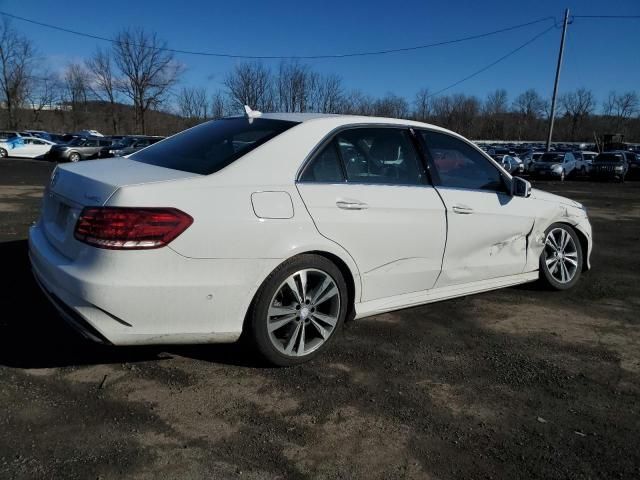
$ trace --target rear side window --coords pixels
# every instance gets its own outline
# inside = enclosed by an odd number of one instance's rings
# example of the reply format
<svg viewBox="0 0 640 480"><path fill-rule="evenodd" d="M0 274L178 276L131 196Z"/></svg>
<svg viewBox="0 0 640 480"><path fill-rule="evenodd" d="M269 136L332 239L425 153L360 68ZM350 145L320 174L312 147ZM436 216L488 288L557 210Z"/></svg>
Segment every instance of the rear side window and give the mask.
<svg viewBox="0 0 640 480"><path fill-rule="evenodd" d="M214 173L227 166L253 149L266 142L297 124L296 122L268 119L229 118L205 123L180 133L170 138L151 146L132 155L130 159L144 163L177 170L205 175Z"/></svg>
<svg viewBox="0 0 640 480"><path fill-rule="evenodd" d="M340 132L335 139L345 167L348 182L356 183L398 185L417 185L424 184L424 172L420 161L407 130L391 128L359 128Z"/></svg>
<svg viewBox="0 0 640 480"><path fill-rule="evenodd" d="M305 169L300 178L300 182L335 183L343 183L345 180L337 150L333 140L328 145L323 148L320 152Z"/></svg>

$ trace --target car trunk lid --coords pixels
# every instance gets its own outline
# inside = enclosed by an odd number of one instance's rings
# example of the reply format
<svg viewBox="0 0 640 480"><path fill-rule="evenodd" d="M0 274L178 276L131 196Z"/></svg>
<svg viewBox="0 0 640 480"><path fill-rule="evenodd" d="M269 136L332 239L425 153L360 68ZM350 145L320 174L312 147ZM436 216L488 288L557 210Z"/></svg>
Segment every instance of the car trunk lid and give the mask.
<svg viewBox="0 0 640 480"><path fill-rule="evenodd" d="M97 206L104 205L111 195L120 188L125 186L168 181L200 176L199 175L155 166L125 159L107 159L60 166L55 170L50 183L46 189L43 201L41 222L47 239L57 250L70 259L76 258L81 248L85 246L74 238L74 228L81 211L86 206Z"/></svg>

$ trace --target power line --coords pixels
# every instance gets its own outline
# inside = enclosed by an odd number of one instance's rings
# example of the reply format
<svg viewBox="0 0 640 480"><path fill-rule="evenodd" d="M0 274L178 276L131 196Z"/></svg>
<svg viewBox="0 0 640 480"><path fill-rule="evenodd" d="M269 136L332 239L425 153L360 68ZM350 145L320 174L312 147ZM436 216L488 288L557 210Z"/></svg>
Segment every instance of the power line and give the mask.
<svg viewBox="0 0 640 480"><path fill-rule="evenodd" d="M435 92L426 97L429 98L436 96L468 80L480 74L489 69L513 55L538 39L556 27L555 24L531 38L524 43L491 63L467 76Z"/></svg>
<svg viewBox="0 0 640 480"><path fill-rule="evenodd" d="M502 33L519 29L532 25L551 20L555 23L555 19L552 15L536 20L492 31L460 38L421 45L400 48L338 54L312 55L244 55L225 53L184 50L162 47L151 47L157 50L180 54L215 57L242 59L264 60L283 59L298 59L303 60L358 57L381 55L419 50L479 39ZM1 15L36 25L71 34L115 44L122 43L115 39L73 30L23 17L6 12L0 11ZM129 45L146 48L151 48L144 45L129 43Z"/></svg>
<svg viewBox="0 0 640 480"><path fill-rule="evenodd" d="M598 19L640 19L640 15L572 15L571 18L577 18Z"/></svg>

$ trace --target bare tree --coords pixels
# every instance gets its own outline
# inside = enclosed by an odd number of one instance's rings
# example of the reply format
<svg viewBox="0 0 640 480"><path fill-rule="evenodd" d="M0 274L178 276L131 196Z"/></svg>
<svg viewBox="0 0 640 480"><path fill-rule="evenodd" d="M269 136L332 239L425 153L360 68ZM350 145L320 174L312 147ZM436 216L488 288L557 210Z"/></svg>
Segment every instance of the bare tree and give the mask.
<svg viewBox="0 0 640 480"><path fill-rule="evenodd" d="M288 62L281 62L275 79L277 91L277 107L280 111L289 112L304 112L308 110L312 100L312 95L319 83L319 75L311 71L309 67L296 61Z"/></svg>
<svg viewBox="0 0 640 480"><path fill-rule="evenodd" d="M331 74L323 76L318 75L313 85L311 95L310 110L322 113L339 113L343 100L344 95L341 76Z"/></svg>
<svg viewBox="0 0 640 480"><path fill-rule="evenodd" d="M488 94L483 106L484 120L485 126L483 130L483 136L490 138L504 138L505 134L506 120L506 115L508 111L508 95L506 89L498 89Z"/></svg>
<svg viewBox="0 0 640 480"><path fill-rule="evenodd" d="M99 100L109 104L109 109L113 133L118 133L119 119L117 104L118 99L119 84L114 72L112 57L109 51L98 48L92 57L85 62L86 68L90 73L90 79L88 87L93 95Z"/></svg>
<svg viewBox="0 0 640 480"><path fill-rule="evenodd" d="M375 101L373 107L374 115L378 116L396 118L409 118L409 103L402 97L400 97L392 93L387 93L385 96Z"/></svg>
<svg viewBox="0 0 640 480"><path fill-rule="evenodd" d="M122 93L132 100L134 107L136 128L143 133L146 133L145 117L149 109L157 109L162 106L171 89L177 82L183 70L180 64L175 61L173 53L166 50L166 42L160 40L155 33L148 33L143 28L122 30L116 37L113 50L114 60L123 78L121 85Z"/></svg>
<svg viewBox="0 0 640 480"><path fill-rule="evenodd" d="M30 107L32 114L31 122L32 128L39 125L41 121L41 114L43 110L54 110L58 108L63 95L63 87L59 79L54 75L47 71L45 71L38 76L33 78L31 87L27 93L26 99Z"/></svg>
<svg viewBox="0 0 640 480"><path fill-rule="evenodd" d="M272 109L273 103L273 95L272 76L270 70L261 63L257 62L247 62L236 65L232 72L228 74L224 81L232 106L238 110L242 109L245 104L254 109L265 111Z"/></svg>
<svg viewBox="0 0 640 480"><path fill-rule="evenodd" d="M76 63L69 63L63 73L64 91L65 103L71 107L72 128L75 130L84 122L87 111L87 103L89 96L89 82L90 84L89 72L85 69L83 65Z"/></svg>
<svg viewBox="0 0 640 480"><path fill-rule="evenodd" d="M18 129L18 110L22 105L27 96L32 76L35 51L31 41L17 32L11 24L8 18L3 16L0 26L0 98L7 110L8 115L7 122L8 128Z"/></svg>
<svg viewBox="0 0 640 480"><path fill-rule="evenodd" d="M183 87L179 92L177 96L177 102L180 115L186 119L188 126L191 126L201 122L207 119L209 115L209 107L208 94L206 88L202 87Z"/></svg>
<svg viewBox="0 0 640 480"><path fill-rule="evenodd" d="M513 110L516 114L516 132L510 133L514 138L521 139L527 137L534 137L538 135L541 128L541 119L545 113L547 103L538 93L535 89L529 89L516 97L512 106Z"/></svg>
<svg viewBox="0 0 640 480"><path fill-rule="evenodd" d="M580 88L574 92L564 93L559 99L560 108L564 115L570 119L570 140L577 139L578 129L585 118L591 114L595 108L596 102L593 92L584 88Z"/></svg>
<svg viewBox="0 0 640 480"><path fill-rule="evenodd" d="M227 108L224 96L221 92L217 92L212 95L211 101L210 114L212 119L219 119L225 116Z"/></svg>
<svg viewBox="0 0 640 480"><path fill-rule="evenodd" d="M640 111L640 100L636 92L633 91L620 94L614 91L611 91L604 103L603 108L604 115L615 118L615 129L618 130L624 128L629 119L637 115Z"/></svg>
<svg viewBox="0 0 640 480"><path fill-rule="evenodd" d="M416 94L414 100L414 118L419 121L426 121L431 117L432 113L432 105L431 96L427 88L421 88Z"/></svg>

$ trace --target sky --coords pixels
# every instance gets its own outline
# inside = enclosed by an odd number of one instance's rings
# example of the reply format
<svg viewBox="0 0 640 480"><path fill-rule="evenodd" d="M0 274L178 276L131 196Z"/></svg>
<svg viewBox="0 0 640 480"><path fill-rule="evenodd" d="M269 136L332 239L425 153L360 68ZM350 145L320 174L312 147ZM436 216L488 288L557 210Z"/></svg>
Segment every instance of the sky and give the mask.
<svg viewBox="0 0 640 480"><path fill-rule="evenodd" d="M427 0L289 1L148 0L113 0L103 3L71 0L55 1L0 0L0 10L53 25L111 38L122 28L140 26L155 32L173 48L250 55L302 55L333 54L407 47L483 33L551 16L560 23L566 6L575 15L640 15L640 0L523 0ZM552 19L523 28L464 43L380 56L305 61L317 72L340 74L346 87L377 97L392 92L411 100L421 87L437 91L490 64L553 24ZM583 87L593 90L600 101L611 91L640 90L640 19L576 19L568 28L563 68L560 81L560 93ZM547 98L551 95L561 33L560 28L554 28L537 40L492 68L446 92L472 94L482 98L497 88L506 88L511 99L528 88L534 88ZM83 60L106 43L14 20L13 25L33 41L41 58L53 71L63 69L68 62ZM212 92L223 87L224 76L241 60L181 55L176 58L187 68L181 84L192 86L205 86ZM264 62L275 68L279 60Z"/></svg>

